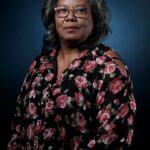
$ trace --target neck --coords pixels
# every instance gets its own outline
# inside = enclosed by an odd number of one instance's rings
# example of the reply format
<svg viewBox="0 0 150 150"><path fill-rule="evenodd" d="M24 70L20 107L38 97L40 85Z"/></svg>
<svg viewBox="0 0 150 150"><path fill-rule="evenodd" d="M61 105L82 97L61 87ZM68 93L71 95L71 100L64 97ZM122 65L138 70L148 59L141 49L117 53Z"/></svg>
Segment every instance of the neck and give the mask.
<svg viewBox="0 0 150 150"><path fill-rule="evenodd" d="M68 62L68 63L79 57L80 52L79 51L76 47L71 46L63 44L61 44L61 48L58 55L58 59L60 59L64 61L64 62Z"/></svg>

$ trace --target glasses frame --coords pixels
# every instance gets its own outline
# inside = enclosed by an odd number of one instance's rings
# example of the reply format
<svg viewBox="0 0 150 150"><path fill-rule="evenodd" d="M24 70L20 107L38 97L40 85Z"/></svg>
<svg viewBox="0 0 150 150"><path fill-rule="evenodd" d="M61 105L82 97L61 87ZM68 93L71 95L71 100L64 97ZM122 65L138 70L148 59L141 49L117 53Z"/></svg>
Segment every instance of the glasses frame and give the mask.
<svg viewBox="0 0 150 150"><path fill-rule="evenodd" d="M58 16L60 18L65 18L69 15L70 11L72 11L75 17L78 18L87 18L90 11L91 11L89 7L82 7L87 9L85 16L78 16L76 12L78 10L76 9L81 7L80 5L80 7L71 8L59 6L54 8L56 16ZM67 9L67 11L66 15L62 16L62 17L58 15L57 10L61 9L59 8L63 8Z"/></svg>

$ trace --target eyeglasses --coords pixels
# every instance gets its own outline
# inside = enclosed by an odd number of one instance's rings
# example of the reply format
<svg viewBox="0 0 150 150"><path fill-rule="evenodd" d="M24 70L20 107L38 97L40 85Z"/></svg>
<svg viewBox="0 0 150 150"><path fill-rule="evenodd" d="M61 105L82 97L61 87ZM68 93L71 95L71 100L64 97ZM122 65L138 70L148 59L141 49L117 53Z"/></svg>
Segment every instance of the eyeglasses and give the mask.
<svg viewBox="0 0 150 150"><path fill-rule="evenodd" d="M67 17L71 10L72 11L74 13L75 17L80 18L87 18L88 14L90 11L90 9L86 7L84 7L82 6L73 8L73 9L62 6L58 7L56 7L55 10L56 15L61 18L63 18Z"/></svg>

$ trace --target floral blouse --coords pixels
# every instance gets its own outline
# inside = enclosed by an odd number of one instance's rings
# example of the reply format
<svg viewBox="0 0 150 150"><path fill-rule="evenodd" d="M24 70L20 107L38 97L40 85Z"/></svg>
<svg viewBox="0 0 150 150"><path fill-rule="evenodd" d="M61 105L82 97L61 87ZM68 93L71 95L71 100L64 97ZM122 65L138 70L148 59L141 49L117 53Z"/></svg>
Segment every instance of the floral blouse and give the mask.
<svg viewBox="0 0 150 150"><path fill-rule="evenodd" d="M11 137L8 146L8 150L90 150L88 149L99 150L107 149L114 150L126 150L131 143L133 134L136 108L136 103L133 94L133 87L126 65L121 65L116 62L120 61L124 64L119 55L111 49L103 45L100 45L92 50L82 50L80 57L74 60L67 69L65 69L60 77L56 79L57 73L57 63L56 59L58 51L55 49L46 52L37 57L36 58L31 65L26 77L23 83L20 94L17 101L16 112L13 119ZM109 51L114 53L117 55L113 57L107 53Z"/></svg>

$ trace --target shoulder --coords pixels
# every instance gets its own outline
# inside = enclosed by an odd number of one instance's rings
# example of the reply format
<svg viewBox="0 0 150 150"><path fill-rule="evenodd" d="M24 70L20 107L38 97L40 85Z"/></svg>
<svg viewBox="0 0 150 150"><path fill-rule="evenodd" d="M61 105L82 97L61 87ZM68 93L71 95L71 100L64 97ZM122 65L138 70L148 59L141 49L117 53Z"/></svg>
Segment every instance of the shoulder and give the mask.
<svg viewBox="0 0 150 150"><path fill-rule="evenodd" d="M45 51L45 52L38 55L34 58L29 68L29 72L32 73L34 73L37 69L41 68L39 69L44 69L46 67L50 66L51 63L53 59L56 54L56 50L54 48L53 50Z"/></svg>
<svg viewBox="0 0 150 150"><path fill-rule="evenodd" d="M96 48L95 51L93 49L92 53L95 53L95 58L94 58L96 61L98 65L102 71L100 72L102 72L107 75L107 74L111 75L115 73L119 74L125 77L128 77L129 76L128 69L124 61L118 53L113 49L104 45L98 45L100 46Z"/></svg>

